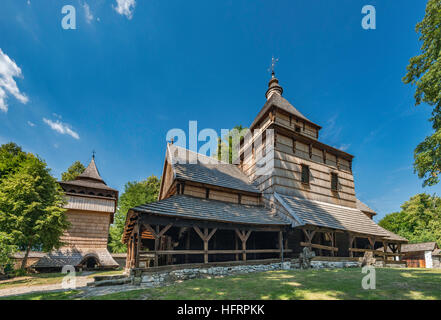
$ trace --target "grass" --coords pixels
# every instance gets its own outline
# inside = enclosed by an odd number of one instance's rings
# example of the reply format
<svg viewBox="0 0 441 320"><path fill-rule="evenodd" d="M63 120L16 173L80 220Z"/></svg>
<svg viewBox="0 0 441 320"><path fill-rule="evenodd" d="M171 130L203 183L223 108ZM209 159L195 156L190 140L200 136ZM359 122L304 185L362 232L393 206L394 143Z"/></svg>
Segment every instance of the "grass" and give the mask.
<svg viewBox="0 0 441 320"><path fill-rule="evenodd" d="M376 290L364 290L361 286L362 278L367 274L363 274L359 268L354 269L308 270L276 271L233 276L222 278L189 280L169 286L160 288L135 290L93 297L92 299L101 300L159 299L200 299L204 300L221 299L243 300L248 299L271 300L289 300L293 299L322 300L358 299L369 300L434 299L441 299L441 270L415 269L376 269Z"/></svg>
<svg viewBox="0 0 441 320"><path fill-rule="evenodd" d="M441 270L421 269L398 269L376 268L376 290L364 290L361 286L362 278L367 274L363 274L359 268L350 269L302 270L276 271L256 273L219 278L190 280L164 287L134 290L92 297L87 299L98 300L177 299L200 299L204 300L223 299L239 300L250 299L266 300L317 299L335 300L339 299L364 300L441 299ZM30 294L14 297L14 299L30 299L34 300L53 299L76 299L77 291L67 291L63 292L41 293Z"/></svg>
<svg viewBox="0 0 441 320"><path fill-rule="evenodd" d="M70 300L74 299L75 296L81 292L81 291L76 290L72 290L70 291L49 292L45 292L33 293L23 295L0 298L0 300Z"/></svg>
<svg viewBox="0 0 441 320"><path fill-rule="evenodd" d="M61 283L66 274L60 273L38 273L36 274L29 274L25 276L17 277L7 280L0 281L0 290L5 289L10 289L18 287L28 286L47 285ZM86 277L90 278L99 275L111 275L122 274L124 270L113 270L109 271L94 272ZM78 271L76 274L80 277L83 273Z"/></svg>

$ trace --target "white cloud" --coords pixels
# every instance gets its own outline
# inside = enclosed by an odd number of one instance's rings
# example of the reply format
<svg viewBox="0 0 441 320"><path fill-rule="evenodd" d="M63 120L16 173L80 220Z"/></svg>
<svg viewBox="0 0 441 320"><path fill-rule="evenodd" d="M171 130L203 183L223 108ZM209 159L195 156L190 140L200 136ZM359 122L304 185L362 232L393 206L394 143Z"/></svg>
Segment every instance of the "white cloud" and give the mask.
<svg viewBox="0 0 441 320"><path fill-rule="evenodd" d="M31 127L35 127L35 124L30 121L27 121L27 124Z"/></svg>
<svg viewBox="0 0 441 320"><path fill-rule="evenodd" d="M25 105L28 101L28 98L25 94L21 93L13 77L22 77L22 73L20 68L16 64L13 60L0 49L0 110L4 112L8 111L7 99L7 95L10 94L14 96L18 100Z"/></svg>
<svg viewBox="0 0 441 320"><path fill-rule="evenodd" d="M133 17L133 13L135 8L136 2L135 0L116 0L118 6L114 7L115 11L121 15L125 15L128 19L131 19Z"/></svg>
<svg viewBox="0 0 441 320"><path fill-rule="evenodd" d="M91 23L94 18L93 14L91 12L89 5L85 2L84 1L83 7L85 15L86 21L89 23Z"/></svg>
<svg viewBox="0 0 441 320"><path fill-rule="evenodd" d="M72 130L70 125L66 123L64 123L58 120L54 121L44 118L43 117L43 121L50 126L51 129L60 133L61 134L67 134L69 135L75 139L80 139L78 133Z"/></svg>
<svg viewBox="0 0 441 320"><path fill-rule="evenodd" d="M336 148L342 151L344 151L348 150L351 145L352 144L343 144L338 147Z"/></svg>

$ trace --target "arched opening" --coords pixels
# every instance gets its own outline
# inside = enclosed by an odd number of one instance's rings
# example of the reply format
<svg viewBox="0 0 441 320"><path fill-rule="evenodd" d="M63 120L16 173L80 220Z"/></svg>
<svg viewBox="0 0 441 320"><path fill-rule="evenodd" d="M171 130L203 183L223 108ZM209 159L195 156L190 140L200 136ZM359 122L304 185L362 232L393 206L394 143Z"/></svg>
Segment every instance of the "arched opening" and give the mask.
<svg viewBox="0 0 441 320"><path fill-rule="evenodd" d="M86 255L83 260L81 264L82 265L84 269L95 269L100 267L100 265L99 261L97 257L93 255Z"/></svg>

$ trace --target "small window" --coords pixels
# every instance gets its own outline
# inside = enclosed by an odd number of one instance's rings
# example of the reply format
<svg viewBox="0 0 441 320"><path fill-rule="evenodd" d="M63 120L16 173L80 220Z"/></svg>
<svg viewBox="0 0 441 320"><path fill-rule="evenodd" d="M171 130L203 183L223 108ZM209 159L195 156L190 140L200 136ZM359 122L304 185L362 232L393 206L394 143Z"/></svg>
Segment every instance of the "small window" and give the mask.
<svg viewBox="0 0 441 320"><path fill-rule="evenodd" d="M309 184L310 176L310 171L309 166L306 165L302 165L302 183Z"/></svg>
<svg viewBox="0 0 441 320"><path fill-rule="evenodd" d="M299 126L295 126L295 131L299 133L301 132L301 127Z"/></svg>
<svg viewBox="0 0 441 320"><path fill-rule="evenodd" d="M206 199L209 199L210 191L210 189L208 188L206 188Z"/></svg>
<svg viewBox="0 0 441 320"><path fill-rule="evenodd" d="M331 188L332 190L337 191L338 189L338 174L336 173L331 173Z"/></svg>

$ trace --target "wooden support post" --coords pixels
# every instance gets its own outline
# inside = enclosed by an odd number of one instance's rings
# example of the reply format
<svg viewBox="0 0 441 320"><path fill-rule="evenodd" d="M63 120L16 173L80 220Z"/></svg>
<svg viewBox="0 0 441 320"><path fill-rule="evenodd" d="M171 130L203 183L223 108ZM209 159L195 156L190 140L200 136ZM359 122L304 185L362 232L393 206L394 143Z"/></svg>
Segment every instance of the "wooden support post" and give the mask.
<svg viewBox="0 0 441 320"><path fill-rule="evenodd" d="M281 231L279 231L279 245L280 255L280 259L283 259L283 232Z"/></svg>
<svg viewBox="0 0 441 320"><path fill-rule="evenodd" d="M158 249L159 251L160 240L163 235L172 227L173 223L170 223L161 230L160 229L158 224L155 229L155 231L149 224L145 224L144 226L154 237L154 248L155 254L154 265L156 268L159 264L159 256L157 253Z"/></svg>
<svg viewBox="0 0 441 320"><path fill-rule="evenodd" d="M127 248L126 263L126 269L130 269L131 268L130 264L131 252L131 241L129 237Z"/></svg>
<svg viewBox="0 0 441 320"><path fill-rule="evenodd" d="M368 240L370 244L371 249L374 250L375 248L375 238L371 237L368 237Z"/></svg>
<svg viewBox="0 0 441 320"><path fill-rule="evenodd" d="M243 250L242 256L242 260L245 261L246 261L247 257L246 256L246 242L248 239L251 233L251 230L247 231L241 231L237 229L235 229L237 236L241 239L242 243L242 252Z"/></svg>
<svg viewBox="0 0 441 320"><path fill-rule="evenodd" d="M351 234L349 234L349 249L352 249L353 247L354 240L354 236ZM352 257L353 257L353 251L349 250L349 256Z"/></svg>
<svg viewBox="0 0 441 320"><path fill-rule="evenodd" d="M159 263L159 254L158 256L157 252L159 249L159 245L160 237L158 237L159 230L159 226L156 226L156 231L153 233L155 238L154 247L155 252L154 265L156 267L158 267Z"/></svg>
<svg viewBox="0 0 441 320"><path fill-rule="evenodd" d="M135 263L135 267L138 268L139 268L139 253L141 249L141 242L140 231L140 227L138 223L137 227L136 240L136 250Z"/></svg>
<svg viewBox="0 0 441 320"><path fill-rule="evenodd" d="M238 240L238 236L237 236L236 232L234 233L235 237L235 250L238 250L239 248ZM239 254L237 253L236 252L235 257L236 261L239 261Z"/></svg>
<svg viewBox="0 0 441 320"><path fill-rule="evenodd" d="M384 257L384 261L386 264L387 258L387 250L388 246L387 242L383 241L383 245Z"/></svg>
<svg viewBox="0 0 441 320"><path fill-rule="evenodd" d="M190 235L191 229L189 228L187 229L186 244L186 250L190 250ZM187 253L185 256L185 263L189 263L188 262L189 255Z"/></svg>
<svg viewBox="0 0 441 320"><path fill-rule="evenodd" d="M401 261L402 260L401 256L402 258L401 253L401 244L400 242L397 246L398 253L400 254L398 257L398 261Z"/></svg>
<svg viewBox="0 0 441 320"><path fill-rule="evenodd" d="M132 242L131 249L131 258L130 258L131 260L130 265L131 263L131 268L135 267L134 266L134 261L135 245L134 237L132 234L131 239L131 244Z"/></svg>
<svg viewBox="0 0 441 320"><path fill-rule="evenodd" d="M211 229L213 230L209 233L208 227L204 229L204 233L202 233L198 226L194 226L193 228L200 237L202 240L204 244L204 263L208 263L208 243L214 234L216 232L217 228Z"/></svg>
<svg viewBox="0 0 441 320"><path fill-rule="evenodd" d="M330 237L331 242L331 246L334 247L335 247L335 233L333 232L329 232L328 236ZM331 250L331 256L334 256L335 255L333 250L332 252Z"/></svg>

